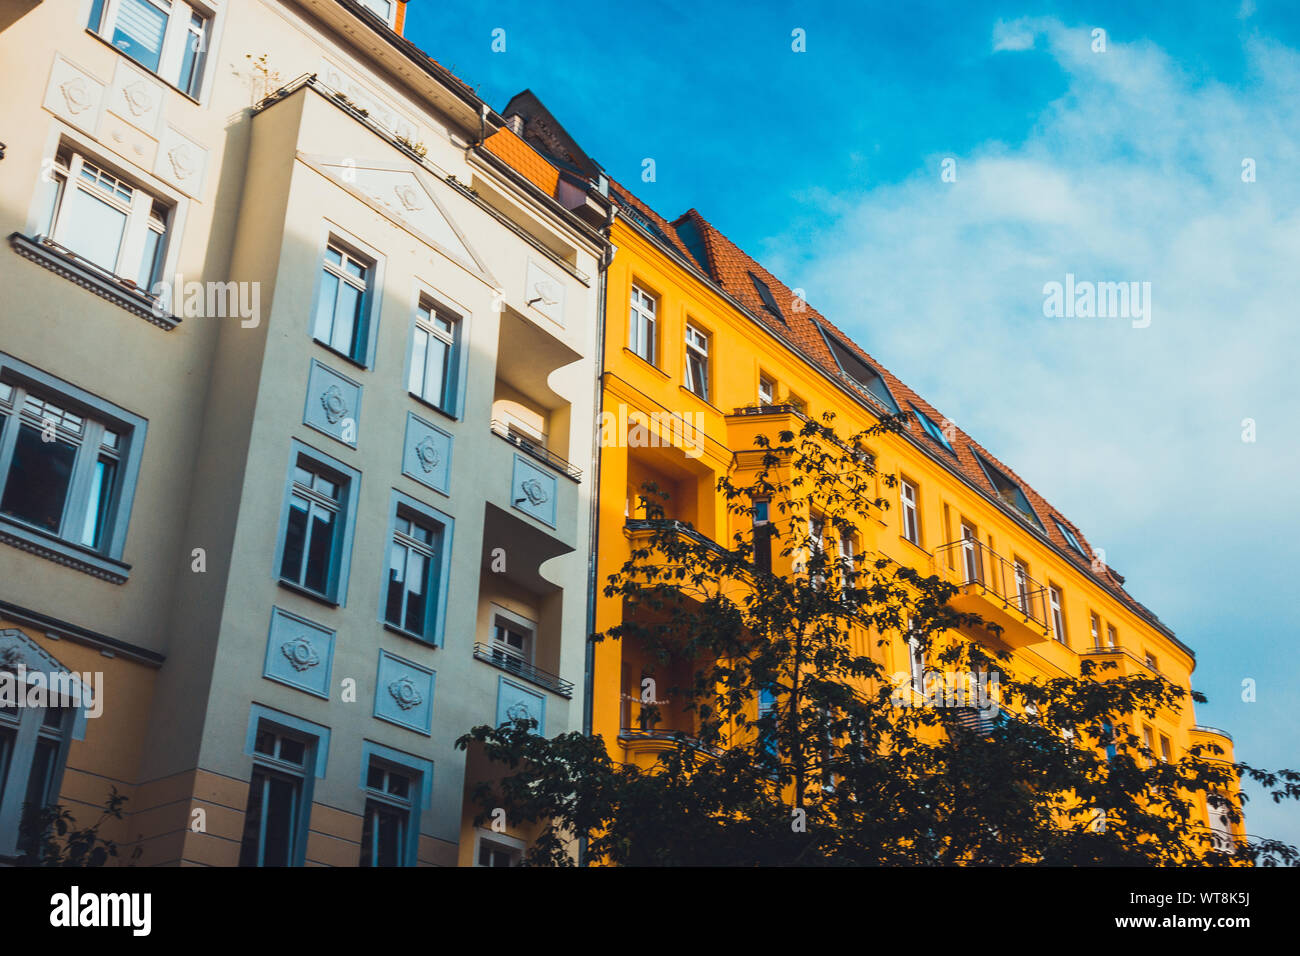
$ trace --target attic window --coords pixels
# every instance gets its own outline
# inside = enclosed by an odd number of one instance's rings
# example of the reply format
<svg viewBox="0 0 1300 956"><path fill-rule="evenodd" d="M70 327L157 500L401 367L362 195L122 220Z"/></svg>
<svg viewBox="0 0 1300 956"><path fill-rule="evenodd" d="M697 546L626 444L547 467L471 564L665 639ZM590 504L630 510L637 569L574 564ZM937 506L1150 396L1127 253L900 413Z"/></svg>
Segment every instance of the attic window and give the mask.
<svg viewBox="0 0 1300 956"><path fill-rule="evenodd" d="M709 263L702 235L695 222L687 217L675 226L678 235L698 266L707 273L709 272Z"/></svg>
<svg viewBox="0 0 1300 956"><path fill-rule="evenodd" d="M1088 557L1076 535L1058 519L1052 518L1059 532L1070 546L1083 557Z"/></svg>
<svg viewBox="0 0 1300 956"><path fill-rule="evenodd" d="M956 455L955 451L938 425L928 416L913 404L912 409L923 429L932 439L950 453Z"/></svg>
<svg viewBox="0 0 1300 956"><path fill-rule="evenodd" d="M875 400L889 411L895 414L899 413L900 409L880 374L854 352L847 345L818 325L819 330L842 372L854 382L867 391Z"/></svg>
<svg viewBox="0 0 1300 956"><path fill-rule="evenodd" d="M752 272L747 273L754 287L761 299L766 310L784 324L786 321L769 287Z"/></svg>
<svg viewBox="0 0 1300 956"><path fill-rule="evenodd" d="M1003 472L976 452L975 457L981 468L1003 502L1013 507L1041 528L1041 523L1020 486Z"/></svg>

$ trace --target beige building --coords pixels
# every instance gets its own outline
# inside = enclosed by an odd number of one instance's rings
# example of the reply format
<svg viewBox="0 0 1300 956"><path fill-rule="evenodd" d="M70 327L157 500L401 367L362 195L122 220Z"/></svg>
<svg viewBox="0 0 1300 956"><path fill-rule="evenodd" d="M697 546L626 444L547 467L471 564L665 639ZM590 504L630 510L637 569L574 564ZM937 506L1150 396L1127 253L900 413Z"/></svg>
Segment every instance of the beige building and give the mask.
<svg viewBox="0 0 1300 956"><path fill-rule="evenodd" d="M583 727L595 398L608 204L596 187L539 188L553 167L525 179L482 144L505 125L471 90L401 37L404 3L388 0L6 0L0 3L0 61L4 66L0 214L10 250L0 257L0 843L0 859L15 859L24 803L59 803L90 823L113 786L128 797L124 819L104 833L142 849L141 865L497 865L513 861L528 833L474 826L469 789L481 768L453 743L474 725L531 715L548 736Z"/></svg>

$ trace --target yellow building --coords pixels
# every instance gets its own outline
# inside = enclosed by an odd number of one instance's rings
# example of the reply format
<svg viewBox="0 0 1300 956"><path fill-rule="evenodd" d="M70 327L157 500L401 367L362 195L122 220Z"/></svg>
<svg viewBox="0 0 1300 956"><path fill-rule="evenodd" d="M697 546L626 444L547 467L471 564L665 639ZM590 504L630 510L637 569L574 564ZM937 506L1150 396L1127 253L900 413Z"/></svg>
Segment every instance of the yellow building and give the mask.
<svg viewBox="0 0 1300 956"><path fill-rule="evenodd" d="M898 476L890 507L863 526L857 553L875 552L961 587L952 604L1002 626L1001 636L978 634L988 645L1012 650L1018 671L1029 677L1079 676L1084 660L1105 660L1117 665L1109 674L1156 674L1189 689L1195 654L1124 588L1124 581L1090 546L1084 533L992 453L970 437L692 209L670 223L615 182L605 188L617 209L609 234L616 253L606 273L594 632L604 632L621 621L622 602L601 594L603 583L626 563L636 542L645 538L641 494L646 481L669 493L664 514L725 547L740 527L716 488L721 475L742 476L756 435L798 430L802 418L835 411L837 432L850 435L900 410L912 415L905 433L883 436L870 450L880 474ZM591 663L591 730L609 742L615 759L649 767L678 731L691 734L689 718L665 703L653 728L640 719L644 677L655 676L655 687L671 686L676 675L657 673L633 640L598 642ZM502 111L517 133L558 164L603 183L603 174L531 93L523 93ZM1232 760L1232 740L1222 731L1196 725L1190 698L1180 713L1166 712L1131 728L1159 758L1174 759L1194 744L1218 744ZM890 674L913 674L922 666L901 637L875 654ZM1245 830L1216 820L1220 835Z"/></svg>

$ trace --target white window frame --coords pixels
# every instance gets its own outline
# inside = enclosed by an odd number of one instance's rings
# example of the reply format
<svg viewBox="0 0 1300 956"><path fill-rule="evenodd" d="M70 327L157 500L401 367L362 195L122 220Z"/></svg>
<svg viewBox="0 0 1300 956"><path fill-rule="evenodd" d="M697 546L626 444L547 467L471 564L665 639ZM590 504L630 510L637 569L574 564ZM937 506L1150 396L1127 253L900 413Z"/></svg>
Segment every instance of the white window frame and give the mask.
<svg viewBox="0 0 1300 956"><path fill-rule="evenodd" d="M94 262L78 253L79 258L121 279L128 279L143 291L150 292L163 273L163 263L167 256L169 221L175 221L175 205L131 177L121 175L114 167L88 155L70 142L61 142L41 183L49 197L42 201L37 233L76 253L77 220L70 214L69 191L74 189L122 214L125 218L116 256L112 264ZM151 233L159 238L148 275L143 274L146 242ZM131 193L129 197L122 196L119 190L99 188L109 180ZM86 173L95 173L95 184L86 179ZM157 206L162 216L153 215Z"/></svg>
<svg viewBox="0 0 1300 956"><path fill-rule="evenodd" d="M1027 566L1020 558L1012 557L1013 569L1014 594L1017 606L1022 613L1029 613L1029 575Z"/></svg>
<svg viewBox="0 0 1300 956"><path fill-rule="evenodd" d="M485 866L479 862L484 844L488 844L498 851L502 851L510 855L513 861L510 866L519 866L526 848L526 843L522 840L503 833L496 833L477 828L475 832L474 854L472 864L473 868Z"/></svg>
<svg viewBox="0 0 1300 956"><path fill-rule="evenodd" d="M153 8L167 17L158 65L155 69L120 50L131 61L191 98L198 100L203 91L209 66L213 59L210 55L217 11L211 6L179 0L137 0L142 4ZM88 23L87 28L111 46L125 0L103 0L98 23ZM181 71L184 65L186 52L196 36L198 40L196 61L192 67L188 83L182 85ZM202 28L196 32L193 24L196 17L202 21ZM96 4L92 4L91 17L95 14Z"/></svg>
<svg viewBox="0 0 1300 956"><path fill-rule="evenodd" d="M760 407L765 407L775 405L776 385L775 380L760 372L758 390L758 400Z"/></svg>
<svg viewBox="0 0 1300 956"><path fill-rule="evenodd" d="M900 479L899 484L900 505L902 528L902 537L920 548L921 543L918 501L918 491L916 485L905 479Z"/></svg>
<svg viewBox="0 0 1300 956"><path fill-rule="evenodd" d="M463 328L463 318L460 314L427 296L422 295L417 306L412 335L408 376L408 390L410 394L448 414L455 415L456 405L460 341ZM446 358L436 396L431 396L428 379L428 349L433 340L446 346ZM423 348L419 347L423 336Z"/></svg>
<svg viewBox="0 0 1300 956"><path fill-rule="evenodd" d="M1107 645L1110 648L1115 648L1119 646L1117 630L1113 624L1106 623Z"/></svg>
<svg viewBox="0 0 1300 956"><path fill-rule="evenodd" d="M493 603L489 623L490 630L488 643L493 663L506 670L531 669L535 660L538 630L537 622ZM521 634L524 640L524 648L516 649L508 643L498 640L497 634L498 626Z"/></svg>
<svg viewBox="0 0 1300 956"><path fill-rule="evenodd" d="M685 384L688 390L705 401L709 401L709 334L691 322L687 322L685 328Z"/></svg>
<svg viewBox="0 0 1300 956"><path fill-rule="evenodd" d="M981 579L980 545L978 538L978 533L975 527L963 521L960 525L962 538L961 548L963 557L963 573L965 577L964 584L980 583Z"/></svg>
<svg viewBox="0 0 1300 956"><path fill-rule="evenodd" d="M331 351L363 367L369 367L374 336L374 321L373 308L379 264L377 258L356 249L351 243L331 232L321 262L310 320L312 324L311 333L313 340ZM338 336L340 295L335 296L327 331L317 327L321 322L320 309L325 293L324 273L334 277L339 283L338 292L344 284L360 293L351 336L353 344L343 349L334 343ZM352 276L348 270L349 262L363 269L363 277ZM338 265L330 261L330 253L337 253L341 259ZM328 335L324 338L320 337L323 331ZM364 326L364 333L357 326Z"/></svg>
<svg viewBox="0 0 1300 956"><path fill-rule="evenodd" d="M1049 600L1052 624L1055 639L1062 644L1067 644L1063 615L1063 596L1060 588L1049 584Z"/></svg>
<svg viewBox="0 0 1300 956"><path fill-rule="evenodd" d="M907 620L907 628L908 632L907 641L909 660L909 671L911 688L918 695L924 696L925 662L925 655L919 637L910 633L913 625L910 615Z"/></svg>
<svg viewBox="0 0 1300 956"><path fill-rule="evenodd" d="M375 14L382 21L391 28L395 27L398 5L398 0L357 0L361 5ZM382 13L376 9L376 4L386 4L388 12L387 14Z"/></svg>
<svg viewBox="0 0 1300 956"><path fill-rule="evenodd" d="M1101 635L1101 619L1097 613L1090 611L1090 629L1094 648L1100 649L1104 647Z"/></svg>
<svg viewBox="0 0 1300 956"><path fill-rule="evenodd" d="M633 283L631 291L628 344L631 351L652 365L656 365L657 325L658 299Z"/></svg>

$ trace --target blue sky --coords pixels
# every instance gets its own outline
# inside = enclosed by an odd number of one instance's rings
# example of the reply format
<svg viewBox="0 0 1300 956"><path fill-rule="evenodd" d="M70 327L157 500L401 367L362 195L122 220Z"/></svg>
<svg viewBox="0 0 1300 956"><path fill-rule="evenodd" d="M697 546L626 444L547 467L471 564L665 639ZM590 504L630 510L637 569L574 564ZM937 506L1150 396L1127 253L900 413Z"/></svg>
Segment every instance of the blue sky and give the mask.
<svg viewBox="0 0 1300 956"><path fill-rule="evenodd" d="M410 0L407 35L500 109L514 93L530 87L597 161L670 219L693 206L991 450L1076 521L1145 602L1198 654L1194 686L1211 698L1197 719L1233 733L1239 760L1263 767L1300 767L1293 722L1300 694L1296 576L1300 568L1300 404L1293 378L1300 332L1300 14L1284 2L871 4L641 3L620 9L529 2L449 3ZM1068 273L1080 279L1151 282L1151 325L1139 329L1126 319L1045 318L1042 287ZM1248 830L1300 844L1300 811L1251 791ZM640 182L643 159L655 159L656 182ZM492 30L505 29L506 52L492 53ZM806 53L790 50L795 28L806 31ZM955 159L956 183L939 177L946 158ZM1106 30L1106 51L1092 50L1095 28ZM1244 419L1254 420L1255 442L1242 441ZM1255 182L1242 181L1246 159L1254 160ZM1242 700L1246 680L1254 681L1254 701Z"/></svg>

